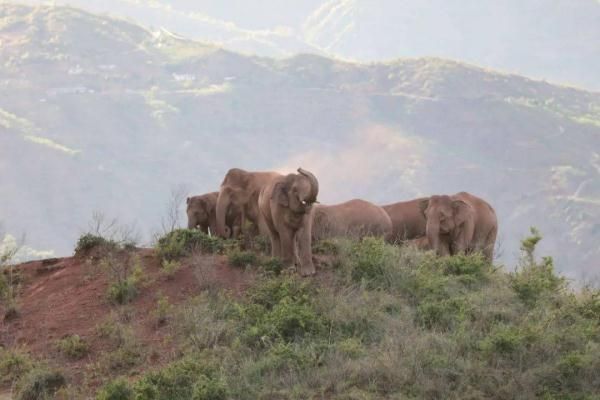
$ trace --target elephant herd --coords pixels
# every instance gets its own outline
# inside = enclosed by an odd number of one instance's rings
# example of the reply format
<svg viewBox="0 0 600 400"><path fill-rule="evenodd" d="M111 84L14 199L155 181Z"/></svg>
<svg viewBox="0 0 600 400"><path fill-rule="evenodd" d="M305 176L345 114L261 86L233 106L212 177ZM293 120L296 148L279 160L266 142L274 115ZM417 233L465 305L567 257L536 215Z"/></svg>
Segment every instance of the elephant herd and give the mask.
<svg viewBox="0 0 600 400"><path fill-rule="evenodd" d="M280 257L286 265L296 265L302 276L314 275L315 269L312 259L312 241L341 236L356 238L371 236L383 237L386 241L396 244L411 244L423 249L434 250L440 255L480 252L491 262L498 228L495 210L484 200L466 192L462 192L452 195L436 195L379 206L364 200L356 199L334 205L323 205L318 203L319 182L311 172L299 168L296 173L285 175L274 172L252 172L234 168L228 171L224 178L219 191L187 198L188 229L198 228L207 233L215 234L225 238L237 238L241 234L252 236L262 234L269 235L273 257Z"/></svg>

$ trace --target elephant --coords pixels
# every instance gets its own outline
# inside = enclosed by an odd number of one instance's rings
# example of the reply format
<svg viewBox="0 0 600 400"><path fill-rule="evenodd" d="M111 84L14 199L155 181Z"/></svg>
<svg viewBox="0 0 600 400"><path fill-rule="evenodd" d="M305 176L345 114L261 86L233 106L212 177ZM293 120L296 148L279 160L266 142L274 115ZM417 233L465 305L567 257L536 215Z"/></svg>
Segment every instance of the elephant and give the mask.
<svg viewBox="0 0 600 400"><path fill-rule="evenodd" d="M420 208L421 203L429 198L424 197L412 200L399 202L382 206L391 219L392 225L392 233L389 241L392 243L401 243L405 241L422 237L426 235L426 219Z"/></svg>
<svg viewBox="0 0 600 400"><path fill-rule="evenodd" d="M188 229L193 229L198 228L205 233L216 234L216 206L219 192L212 192L201 195L188 197L186 201L187 203ZM230 207L226 217L226 225L233 235L233 237L238 237L241 230L242 222L242 215L238 207Z"/></svg>
<svg viewBox="0 0 600 400"><path fill-rule="evenodd" d="M297 174L289 174L285 176L277 176L265 185L260 192L258 203L260 214L268 230L271 242L272 256L281 258L286 266L298 263L300 275L305 276L315 275L315 269L312 258L312 244L311 240L312 222L312 212L313 204L317 202L319 187L317 178L311 173L298 167Z"/></svg>
<svg viewBox="0 0 600 400"><path fill-rule="evenodd" d="M366 236L376 236L388 239L392 232L392 221L384 209L374 204L364 200L358 199L354 199L346 202L334 205L317 205L313 207L312 218L312 239L316 240L334 237L344 236L359 239Z"/></svg>
<svg viewBox="0 0 600 400"><path fill-rule="evenodd" d="M403 242L403 246L411 246L423 251L430 250L431 250L431 246L429 245L429 241L427 237L426 236L422 236L417 238L408 240Z"/></svg>
<svg viewBox="0 0 600 400"><path fill-rule="evenodd" d="M486 201L467 192L461 192L454 195L435 195L420 202L420 208L427 221L426 228L426 234L431 248L441 255L468 253L481 251L489 262L493 262L493 254L498 228L498 224L495 211Z"/></svg>
<svg viewBox="0 0 600 400"><path fill-rule="evenodd" d="M233 234L230 227L226 223L226 217L232 207L240 209L241 217L241 221L250 221L257 228L259 232L267 232L261 221L258 208L258 198L261 190L268 183L281 175L274 172L250 172L237 168L233 168L228 171L221 185L217 200L216 209L216 234L227 239Z"/></svg>

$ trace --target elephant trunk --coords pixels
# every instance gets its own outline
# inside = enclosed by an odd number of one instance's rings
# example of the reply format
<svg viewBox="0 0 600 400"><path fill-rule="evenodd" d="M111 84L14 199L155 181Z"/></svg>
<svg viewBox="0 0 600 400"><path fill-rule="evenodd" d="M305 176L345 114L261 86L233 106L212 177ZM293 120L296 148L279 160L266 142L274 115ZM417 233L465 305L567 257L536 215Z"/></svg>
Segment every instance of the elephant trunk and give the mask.
<svg viewBox="0 0 600 400"><path fill-rule="evenodd" d="M319 184L317 179L312 173L301 168L298 168L297 172L308 178L311 185L311 192L309 196L309 199L314 200L316 200L318 194L319 188Z"/></svg>
<svg viewBox="0 0 600 400"><path fill-rule="evenodd" d="M195 219L193 218L188 218L188 229L192 229L196 228L197 224L195 223Z"/></svg>
<svg viewBox="0 0 600 400"><path fill-rule="evenodd" d="M229 238L231 234L229 227L226 224L226 216L230 206L231 200L231 196L228 190L225 189L220 191L217 201L216 208L216 234L224 238Z"/></svg>
<svg viewBox="0 0 600 400"><path fill-rule="evenodd" d="M439 231L440 225L439 227L439 222L432 219L428 218L426 226L426 236L430 245L431 249L435 251L439 254L441 254L440 245Z"/></svg>

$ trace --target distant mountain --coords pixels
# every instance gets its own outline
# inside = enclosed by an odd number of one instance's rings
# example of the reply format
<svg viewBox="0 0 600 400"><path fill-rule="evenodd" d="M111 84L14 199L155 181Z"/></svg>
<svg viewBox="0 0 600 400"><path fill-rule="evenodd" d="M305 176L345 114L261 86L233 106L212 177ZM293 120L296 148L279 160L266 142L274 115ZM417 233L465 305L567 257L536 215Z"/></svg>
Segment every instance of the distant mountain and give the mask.
<svg viewBox="0 0 600 400"><path fill-rule="evenodd" d="M429 194L468 190L489 200L498 210L502 259L511 264L518 249L518 240L534 224L546 235L539 252L556 256L560 270L582 279L598 273L600 230L600 95L434 58L399 59L388 63L359 64L338 61L310 54L281 59L246 56L203 43L187 40L160 29L148 29L120 20L63 7L32 7L4 4L0 5L0 221L11 234L26 232L29 246L68 254L95 209L128 222L132 222L145 234L158 226L172 188L185 184L193 194L216 190L226 170L234 166L253 170L276 169L287 172L301 166L316 173L321 183L320 201L330 203L358 197L382 203Z"/></svg>
<svg viewBox="0 0 600 400"><path fill-rule="evenodd" d="M51 3L83 7L89 11L130 18L147 26L166 29L189 38L212 42L238 52L273 57L287 57L303 51L365 62L391 60L403 57L443 57L559 83L565 83L593 90L600 91L600 11L600 2L596 0L350 0L264 0L256 1L234 0L155 0L149 1L127 0L56 0ZM48 0L22 0L32 4L48 3Z"/></svg>

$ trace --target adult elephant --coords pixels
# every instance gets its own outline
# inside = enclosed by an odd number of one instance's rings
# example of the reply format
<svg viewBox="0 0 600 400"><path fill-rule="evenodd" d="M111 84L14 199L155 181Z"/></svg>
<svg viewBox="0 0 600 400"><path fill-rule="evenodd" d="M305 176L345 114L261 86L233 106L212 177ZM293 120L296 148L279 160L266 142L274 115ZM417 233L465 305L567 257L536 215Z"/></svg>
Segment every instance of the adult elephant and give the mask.
<svg viewBox="0 0 600 400"><path fill-rule="evenodd" d="M228 171L221 185L217 200L216 209L216 232L220 237L229 238L232 234L230 227L226 223L226 217L232 208L236 208L240 210L242 221L248 220L258 227L260 232L263 232L263 228L258 207L258 198L262 189L270 182L281 175L274 172L250 172L237 168L233 168Z"/></svg>
<svg viewBox="0 0 600 400"><path fill-rule="evenodd" d="M206 193L206 194L189 197L186 199L187 207L186 211L188 219L188 229L199 229L205 233L216 234L217 230L216 225L216 206L219 192ZM238 207L232 205L229 209L226 215L226 227L232 233L233 237L237 237L241 230L242 222L242 215Z"/></svg>
<svg viewBox="0 0 600 400"><path fill-rule="evenodd" d="M421 202L421 209L427 221L426 228L426 234L431 248L441 255L468 253L481 251L490 263L493 259L493 254L498 227L497 217L495 211L486 201L467 192L461 192L451 196L445 195L435 195Z"/></svg>
<svg viewBox="0 0 600 400"><path fill-rule="evenodd" d="M402 243L406 241L422 237L426 235L426 219L421 209L421 203L429 198L424 197L408 201L398 202L382 206L389 216L392 223L392 232L390 238L391 243Z"/></svg>
<svg viewBox="0 0 600 400"><path fill-rule="evenodd" d="M260 214L269 232L271 242L272 256L281 258L285 265L293 265L297 262L299 267L299 271L302 276L314 275L315 269L312 259L311 233L312 227L311 213L313 204L317 201L319 187L317 178L311 172L298 168L298 174L289 174L285 176L277 176L267 183L260 192L258 203Z"/></svg>
<svg viewBox="0 0 600 400"><path fill-rule="evenodd" d="M358 199L354 199L346 202L334 205L317 205L313 207L312 224L312 239L315 240L342 236L354 238L361 238L367 236L375 236L389 238L392 232L392 222L389 216L384 209L374 204L364 200Z"/></svg>

